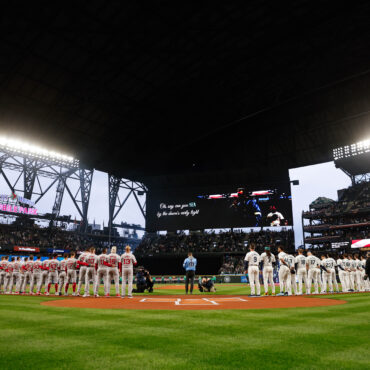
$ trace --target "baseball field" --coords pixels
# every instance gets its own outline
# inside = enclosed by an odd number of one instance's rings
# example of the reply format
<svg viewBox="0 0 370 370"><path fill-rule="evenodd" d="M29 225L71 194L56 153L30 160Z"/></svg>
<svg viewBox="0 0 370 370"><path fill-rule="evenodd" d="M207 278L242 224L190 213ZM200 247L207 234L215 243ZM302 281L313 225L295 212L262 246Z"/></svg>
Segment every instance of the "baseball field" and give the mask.
<svg viewBox="0 0 370 370"><path fill-rule="evenodd" d="M78 308L50 306L55 301L62 303L65 297L23 296L0 295L0 369L28 368L49 369L68 369L72 368L95 369L121 368L134 369L152 368L163 369L271 368L320 369L368 369L370 365L370 293L356 293L315 296L319 299L341 300L343 304L329 306L257 309L240 309L194 310L150 309L126 309ZM248 298L249 288L240 284L217 285L217 293L212 297L198 293L189 298L197 300L206 298L205 303L224 296L238 297L242 300L272 300L276 298ZM182 297L183 289L157 289L154 295L145 295L135 299L145 305L153 298ZM117 298L107 298L113 302L130 301ZM300 297L301 300L312 298Z"/></svg>

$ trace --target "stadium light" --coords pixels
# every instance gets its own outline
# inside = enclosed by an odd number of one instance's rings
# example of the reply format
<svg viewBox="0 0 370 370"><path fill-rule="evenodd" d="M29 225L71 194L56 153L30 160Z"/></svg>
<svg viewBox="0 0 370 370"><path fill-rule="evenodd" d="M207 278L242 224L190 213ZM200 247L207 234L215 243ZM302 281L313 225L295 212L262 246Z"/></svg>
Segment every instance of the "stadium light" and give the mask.
<svg viewBox="0 0 370 370"><path fill-rule="evenodd" d="M58 162L62 162L71 165L78 165L78 161L74 157L63 154L53 151L48 150L35 145L30 144L17 139L9 138L4 136L0 136L0 148L2 148L13 152L16 154L28 155L36 158L52 160Z"/></svg>
<svg viewBox="0 0 370 370"><path fill-rule="evenodd" d="M354 144L341 147L333 149L333 154L334 160L338 160L340 159L352 157L363 154L369 152L370 152L370 139L368 139Z"/></svg>

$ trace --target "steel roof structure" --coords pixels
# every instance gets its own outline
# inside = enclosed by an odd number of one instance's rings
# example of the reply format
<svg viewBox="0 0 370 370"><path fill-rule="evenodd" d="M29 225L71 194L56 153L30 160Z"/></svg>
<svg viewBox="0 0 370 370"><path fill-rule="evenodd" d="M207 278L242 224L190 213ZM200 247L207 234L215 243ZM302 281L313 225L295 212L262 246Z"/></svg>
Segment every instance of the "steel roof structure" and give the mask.
<svg viewBox="0 0 370 370"><path fill-rule="evenodd" d="M39 8L34 4L28 8L13 7L11 2L2 7L0 47L0 125L2 133L31 140L37 144L72 155L87 167L106 171L116 176L143 182L150 188L169 186L186 186L267 181L271 179L287 179L287 169L332 160L332 148L361 140L369 133L370 107L370 3L365 1L346 3L296 1L283 4L276 1L205 3L152 2L148 3L93 0L87 3L74 2L73 7L58 7L53 1Z"/></svg>

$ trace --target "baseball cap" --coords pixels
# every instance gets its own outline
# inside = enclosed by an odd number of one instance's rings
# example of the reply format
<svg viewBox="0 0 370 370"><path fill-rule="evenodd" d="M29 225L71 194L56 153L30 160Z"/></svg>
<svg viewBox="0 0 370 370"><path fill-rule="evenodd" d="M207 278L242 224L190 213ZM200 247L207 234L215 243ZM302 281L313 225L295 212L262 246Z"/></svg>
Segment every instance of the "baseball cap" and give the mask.
<svg viewBox="0 0 370 370"><path fill-rule="evenodd" d="M266 250L270 250L270 247L266 246L265 249Z"/></svg>

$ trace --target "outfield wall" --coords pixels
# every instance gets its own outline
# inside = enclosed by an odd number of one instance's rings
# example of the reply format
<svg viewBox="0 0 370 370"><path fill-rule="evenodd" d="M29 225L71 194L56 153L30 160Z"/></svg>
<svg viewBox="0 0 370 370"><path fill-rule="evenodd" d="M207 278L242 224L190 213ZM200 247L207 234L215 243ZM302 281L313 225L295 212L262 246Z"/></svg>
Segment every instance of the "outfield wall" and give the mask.
<svg viewBox="0 0 370 370"><path fill-rule="evenodd" d="M184 255L175 255L171 254L165 255L163 254L159 256L154 255L152 256L137 256L138 265L143 266L153 275L183 275L184 273L183 265L184 259L188 256ZM214 275L218 274L223 262L223 258L224 254L220 254L199 254L194 256L198 259L196 274Z"/></svg>

